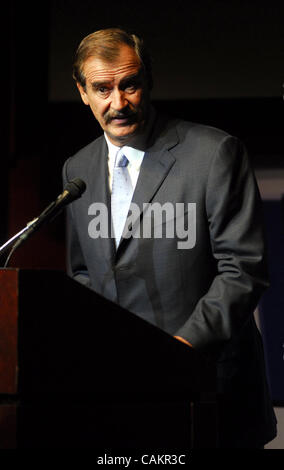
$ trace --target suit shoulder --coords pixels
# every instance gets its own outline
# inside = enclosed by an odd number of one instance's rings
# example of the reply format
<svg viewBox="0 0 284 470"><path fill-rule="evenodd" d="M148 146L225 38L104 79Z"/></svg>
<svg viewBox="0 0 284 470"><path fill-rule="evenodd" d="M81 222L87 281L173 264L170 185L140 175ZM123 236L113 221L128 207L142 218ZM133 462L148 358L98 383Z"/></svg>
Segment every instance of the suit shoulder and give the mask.
<svg viewBox="0 0 284 470"><path fill-rule="evenodd" d="M181 120L177 120L176 125L177 131L181 140L188 139L197 139L198 141L202 140L203 145L207 142L212 144L214 143L219 144L223 140L227 138L235 138L227 132L221 129L208 125Z"/></svg>
<svg viewBox="0 0 284 470"><path fill-rule="evenodd" d="M223 130L211 126L185 121L178 121L176 124L176 130L179 137L180 152L189 151L208 163L217 155L226 160L233 160L235 155L237 159L239 154L246 154L246 150L244 144L236 137Z"/></svg>

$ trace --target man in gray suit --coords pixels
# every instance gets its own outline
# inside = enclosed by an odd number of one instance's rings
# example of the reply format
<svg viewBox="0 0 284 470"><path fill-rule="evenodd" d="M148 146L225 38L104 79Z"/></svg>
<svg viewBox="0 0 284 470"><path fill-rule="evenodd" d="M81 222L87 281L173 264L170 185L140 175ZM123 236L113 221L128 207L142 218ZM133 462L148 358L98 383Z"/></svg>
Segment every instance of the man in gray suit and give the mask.
<svg viewBox="0 0 284 470"><path fill-rule="evenodd" d="M150 59L140 39L119 29L106 29L92 34L83 39L77 51L74 66L74 76L83 102L90 107L105 133L65 162L63 173L64 183L78 176L86 181L87 189L83 196L68 208L68 251L69 271L72 276L97 292L164 330L186 344L211 356L217 363L220 421L220 447L260 447L276 436L276 423L267 387L261 338L255 323L253 313L263 291L268 286L264 252L260 200L254 177L243 145L239 140L218 129L168 118L157 113L150 104L150 92L152 84ZM123 174L132 188L130 212L120 216L120 206L113 203L116 162L121 153L127 156ZM115 221L117 215L124 231L117 236Z"/></svg>

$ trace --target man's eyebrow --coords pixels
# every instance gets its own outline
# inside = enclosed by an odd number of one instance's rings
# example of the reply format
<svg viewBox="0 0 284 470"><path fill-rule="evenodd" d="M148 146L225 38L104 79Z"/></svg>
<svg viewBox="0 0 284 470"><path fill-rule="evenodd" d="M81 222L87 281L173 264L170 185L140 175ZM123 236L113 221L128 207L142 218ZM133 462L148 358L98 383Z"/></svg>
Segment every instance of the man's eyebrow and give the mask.
<svg viewBox="0 0 284 470"><path fill-rule="evenodd" d="M140 69L139 71L135 73L128 76L122 78L120 83L123 84L133 80L138 80L142 78L142 74Z"/></svg>
<svg viewBox="0 0 284 470"><path fill-rule="evenodd" d="M91 86L94 88L98 88L105 85L105 86L110 84L113 82L111 81L103 80L101 81L96 81L91 83Z"/></svg>

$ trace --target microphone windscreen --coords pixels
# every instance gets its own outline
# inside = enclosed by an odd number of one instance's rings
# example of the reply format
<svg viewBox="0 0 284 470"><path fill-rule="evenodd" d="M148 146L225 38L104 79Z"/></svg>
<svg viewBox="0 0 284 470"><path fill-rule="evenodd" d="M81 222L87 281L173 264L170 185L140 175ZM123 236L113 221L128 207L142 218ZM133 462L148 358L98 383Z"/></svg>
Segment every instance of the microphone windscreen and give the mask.
<svg viewBox="0 0 284 470"><path fill-rule="evenodd" d="M76 178L67 183L67 184L64 189L66 192L67 190L69 194L68 198L68 202L70 202L78 198L83 194L86 189L86 185L84 181L78 178Z"/></svg>

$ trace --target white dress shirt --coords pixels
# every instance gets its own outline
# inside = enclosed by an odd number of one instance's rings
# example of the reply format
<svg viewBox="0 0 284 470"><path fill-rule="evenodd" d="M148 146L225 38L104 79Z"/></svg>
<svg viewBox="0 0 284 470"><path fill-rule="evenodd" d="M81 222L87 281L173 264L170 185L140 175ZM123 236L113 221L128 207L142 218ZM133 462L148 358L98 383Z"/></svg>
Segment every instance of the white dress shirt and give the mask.
<svg viewBox="0 0 284 470"><path fill-rule="evenodd" d="M128 169L132 185L134 191L138 178L141 166L145 153L144 151L136 149L132 147L127 146L119 147L110 142L106 134L104 134L108 147L108 164L109 180L109 184L110 192L112 191L112 187L113 169L115 165L116 156L119 150L122 150L123 154L126 156L129 161L127 168Z"/></svg>

